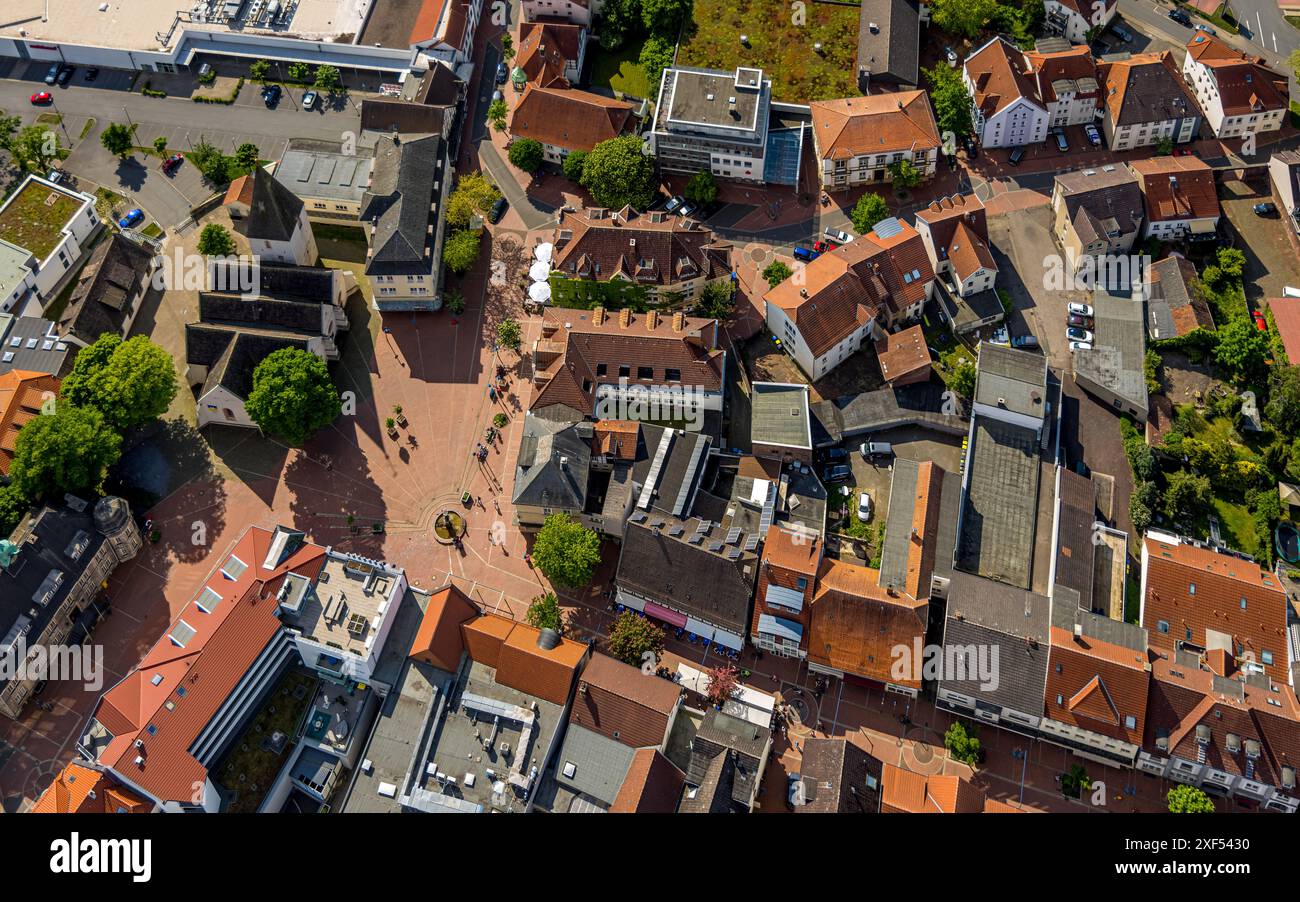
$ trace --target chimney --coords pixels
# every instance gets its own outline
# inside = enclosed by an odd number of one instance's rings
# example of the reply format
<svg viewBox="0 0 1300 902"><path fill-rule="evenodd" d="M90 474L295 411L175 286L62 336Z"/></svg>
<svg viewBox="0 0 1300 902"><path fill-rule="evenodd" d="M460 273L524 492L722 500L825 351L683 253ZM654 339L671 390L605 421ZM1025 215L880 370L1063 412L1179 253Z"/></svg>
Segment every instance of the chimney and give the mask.
<svg viewBox="0 0 1300 902"><path fill-rule="evenodd" d="M679 310L678 312L674 313L672 320L672 328L674 332L682 332L685 328L685 314Z"/></svg>
<svg viewBox="0 0 1300 902"><path fill-rule="evenodd" d="M620 310L619 321L620 328L626 328L630 326L632 313L630 308L626 307Z"/></svg>
<svg viewBox="0 0 1300 902"><path fill-rule="evenodd" d="M602 325L605 320L605 308L602 306L596 306L592 312L592 316L593 324L598 326Z"/></svg>
<svg viewBox="0 0 1300 902"><path fill-rule="evenodd" d="M658 314L656 310L652 309L648 311L646 318L646 326L649 331L654 331L658 325Z"/></svg>
<svg viewBox="0 0 1300 902"><path fill-rule="evenodd" d="M1078 642L1082 642L1083 636L1083 625L1080 623L1075 623L1073 632L1075 640Z"/></svg>

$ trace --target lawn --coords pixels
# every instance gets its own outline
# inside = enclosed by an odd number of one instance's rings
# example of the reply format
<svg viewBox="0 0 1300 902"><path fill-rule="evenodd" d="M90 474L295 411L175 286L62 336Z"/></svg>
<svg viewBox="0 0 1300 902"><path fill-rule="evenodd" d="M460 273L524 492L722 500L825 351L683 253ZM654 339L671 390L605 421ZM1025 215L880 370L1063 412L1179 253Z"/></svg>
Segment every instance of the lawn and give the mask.
<svg viewBox="0 0 1300 902"><path fill-rule="evenodd" d="M857 45L860 7L830 3L789 4L788 0L694 0L694 21L679 47L678 65L733 71L739 66L760 67L771 80L774 100L795 103L857 96ZM747 35L749 44L741 45L739 35ZM819 54L814 48L819 42L822 48Z"/></svg>
<svg viewBox="0 0 1300 902"><path fill-rule="evenodd" d="M62 237L62 230L80 207L80 201L61 191L52 191L34 180L13 197L0 215L0 237L33 253L38 259L43 260L57 247Z"/></svg>
<svg viewBox="0 0 1300 902"><path fill-rule="evenodd" d="M658 85L650 86L645 70L638 63L640 47L634 42L616 51L606 51L592 45L594 57L590 70L590 79L592 87L606 87L618 94L644 99L657 100Z"/></svg>

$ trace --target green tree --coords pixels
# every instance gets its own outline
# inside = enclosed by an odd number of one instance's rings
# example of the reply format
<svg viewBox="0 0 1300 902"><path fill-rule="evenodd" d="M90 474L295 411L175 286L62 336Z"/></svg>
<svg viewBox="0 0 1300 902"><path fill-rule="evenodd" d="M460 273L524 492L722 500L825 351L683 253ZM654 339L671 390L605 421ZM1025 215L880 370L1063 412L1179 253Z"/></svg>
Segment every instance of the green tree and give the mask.
<svg viewBox="0 0 1300 902"><path fill-rule="evenodd" d="M547 516L537 535L531 553L532 561L548 579L558 586L579 587L589 584L596 567L600 562L600 540L598 535L563 512Z"/></svg>
<svg viewBox="0 0 1300 902"><path fill-rule="evenodd" d="M588 189L599 206L616 209L629 205L638 210L646 210L653 201L657 188L653 158L643 152L641 139L633 134L607 140L597 145L589 154L585 162L581 185Z"/></svg>
<svg viewBox="0 0 1300 902"><path fill-rule="evenodd" d="M871 231L878 222L890 216L888 206L884 198L873 192L868 191L858 201L854 207L850 217L855 228L859 234L865 234Z"/></svg>
<svg viewBox="0 0 1300 902"><path fill-rule="evenodd" d="M508 63L516 57L516 51L513 44L513 38L509 33L505 33L501 37L502 55L504 60Z"/></svg>
<svg viewBox="0 0 1300 902"><path fill-rule="evenodd" d="M899 189L910 189L919 185L922 179L922 174L909 160L899 160L889 166L893 185Z"/></svg>
<svg viewBox="0 0 1300 902"><path fill-rule="evenodd" d="M344 88L339 70L334 65L322 64L316 68L313 85L318 91L324 91L330 94L340 93Z"/></svg>
<svg viewBox="0 0 1300 902"><path fill-rule="evenodd" d="M151 421L165 414L178 391L174 362L170 354L141 334L124 341L115 333L105 333L93 344L78 354L72 371L62 383L60 400L79 407L91 407L99 411L110 426L120 431Z"/></svg>
<svg viewBox="0 0 1300 902"><path fill-rule="evenodd" d="M168 147L167 137L163 136L159 136L154 140L152 145L155 152L161 156L166 154Z"/></svg>
<svg viewBox="0 0 1300 902"><path fill-rule="evenodd" d="M608 644L609 655L625 663L639 668L648 663L656 663L661 655L666 637L663 629L647 618L628 610L619 615L611 629Z"/></svg>
<svg viewBox="0 0 1300 902"><path fill-rule="evenodd" d="M13 485L0 486L0 538L8 538L20 523L29 510L30 506L24 495Z"/></svg>
<svg viewBox="0 0 1300 902"><path fill-rule="evenodd" d="M1214 352L1215 362L1225 370L1235 384L1240 386L1252 383L1264 369L1269 350L1266 335L1259 331L1249 317L1237 317L1218 330L1218 342Z"/></svg>
<svg viewBox="0 0 1300 902"><path fill-rule="evenodd" d="M667 36L674 40L683 22L689 20L693 11L693 0L640 0L642 21L646 30L655 34Z"/></svg>
<svg viewBox="0 0 1300 902"><path fill-rule="evenodd" d="M712 173L708 170L700 170L691 177L685 186L684 193L686 199L698 205L709 205L716 201L718 194L718 186Z"/></svg>
<svg viewBox="0 0 1300 902"><path fill-rule="evenodd" d="M501 346L513 351L518 351L522 341L522 332L520 324L513 318L503 319L498 325L497 330L498 341Z"/></svg>
<svg viewBox="0 0 1300 902"><path fill-rule="evenodd" d="M46 174L54 161L64 159L68 153L62 146L57 133L41 125L33 125L21 129L12 140L9 150L14 162L21 171L42 175Z"/></svg>
<svg viewBox="0 0 1300 902"><path fill-rule="evenodd" d="M640 0L605 0L601 10L601 19L600 42L602 48L611 51L619 49L632 36L640 32L642 26Z"/></svg>
<svg viewBox="0 0 1300 902"><path fill-rule="evenodd" d="M508 153L510 163L523 171L530 174L534 173L541 168L545 158L545 152L541 143L533 139L523 138L512 141Z"/></svg>
<svg viewBox="0 0 1300 902"><path fill-rule="evenodd" d="M1242 276L1246 262L1246 258L1244 252L1237 248L1229 247L1220 247L1216 253L1216 264L1221 275L1235 280Z"/></svg>
<svg viewBox="0 0 1300 902"><path fill-rule="evenodd" d="M561 612L556 595L552 591L535 597L526 612L526 622L531 626L538 629L551 629L559 632L563 632L563 624Z"/></svg>
<svg viewBox="0 0 1300 902"><path fill-rule="evenodd" d="M447 225L453 230L468 228L473 216L487 213L502 194L494 186L480 171L459 176L456 186L448 200L446 215Z"/></svg>
<svg viewBox="0 0 1300 902"><path fill-rule="evenodd" d="M1300 434L1300 367L1275 365L1270 373L1269 400L1264 409L1265 418L1283 434L1292 435Z"/></svg>
<svg viewBox="0 0 1300 902"><path fill-rule="evenodd" d="M464 312L466 305L465 299L463 293L456 289L449 289L444 292L444 301L447 308L453 315L458 315Z"/></svg>
<svg viewBox="0 0 1300 902"><path fill-rule="evenodd" d="M968 765L973 766L979 762L982 754L981 743L978 738L977 729L973 724L969 726L961 720L954 720L944 735L944 745L954 759Z"/></svg>
<svg viewBox="0 0 1300 902"><path fill-rule="evenodd" d="M288 75L290 80L298 82L306 82L311 75L311 70L309 64L299 61L290 64L288 68Z"/></svg>
<svg viewBox="0 0 1300 902"><path fill-rule="evenodd" d="M587 155L586 151L571 151L564 159L562 165L564 176L572 182L580 184Z"/></svg>
<svg viewBox="0 0 1300 902"><path fill-rule="evenodd" d="M779 260L773 260L762 272L762 276L768 283L770 288L774 288L782 282L789 278L793 273L792 269L785 263Z"/></svg>
<svg viewBox="0 0 1300 902"><path fill-rule="evenodd" d="M712 319L725 320L731 313L734 301L734 287L730 279L709 282L703 289L696 309L699 314Z"/></svg>
<svg viewBox="0 0 1300 902"><path fill-rule="evenodd" d="M649 84L657 86L660 81L663 70L671 66L675 50L675 38L664 37L658 34L651 34L643 44L638 59L638 63L644 71Z"/></svg>
<svg viewBox="0 0 1300 902"><path fill-rule="evenodd" d="M270 72L270 64L268 60L264 59L257 59L250 62L249 72L250 78L255 81L261 82L265 82Z"/></svg>
<svg viewBox="0 0 1300 902"><path fill-rule="evenodd" d="M246 142L239 145L236 150L234 157L235 164L245 173L250 172L256 168L259 158L259 147L255 144Z"/></svg>
<svg viewBox="0 0 1300 902"><path fill-rule="evenodd" d="M939 130L945 137L944 153L956 153L956 145L947 141L947 132L955 138L971 134L974 130L972 118L972 100L959 70L940 64L923 72L930 89L929 94Z"/></svg>
<svg viewBox="0 0 1300 902"><path fill-rule="evenodd" d="M216 187L230 182L229 172L232 165L232 160L212 144L202 140L187 153L187 159L199 170L207 181Z"/></svg>
<svg viewBox="0 0 1300 902"><path fill-rule="evenodd" d="M947 381L948 386L951 390L968 399L973 397L976 383L977 371L975 365L968 360L963 359L954 366Z"/></svg>
<svg viewBox="0 0 1300 902"><path fill-rule="evenodd" d="M1215 809L1212 801L1208 795L1199 788L1186 784L1179 784L1168 791L1166 799L1170 813L1214 813Z"/></svg>
<svg viewBox="0 0 1300 902"><path fill-rule="evenodd" d="M506 127L506 123L508 112L508 108L504 99L493 100L490 105L487 112L488 119L497 131L504 131Z"/></svg>
<svg viewBox="0 0 1300 902"><path fill-rule="evenodd" d="M1194 518L1207 509L1212 493L1210 481L1207 476L1182 469L1166 474L1164 500L1167 515L1173 519Z"/></svg>
<svg viewBox="0 0 1300 902"><path fill-rule="evenodd" d="M334 421L342 411L341 399L323 360L308 351L292 348L283 348L270 354L259 363L253 374L253 387L245 404L248 415L263 431L280 437L293 446L300 446L318 430Z"/></svg>
<svg viewBox="0 0 1300 902"><path fill-rule="evenodd" d="M18 116L7 116L0 113L0 149L11 152L17 134L22 125L22 119Z"/></svg>
<svg viewBox="0 0 1300 902"><path fill-rule="evenodd" d="M474 230L465 229L453 233L444 243L443 254L443 263L452 272L458 275L464 273L476 263L479 255L482 233Z"/></svg>
<svg viewBox="0 0 1300 902"><path fill-rule="evenodd" d="M53 413L40 415L27 422L19 433L10 472L12 483L25 499L58 498L64 494L98 491L109 467L117 462L121 453L121 437L105 420L99 411L89 407L77 407L71 404L57 404Z"/></svg>
<svg viewBox="0 0 1300 902"><path fill-rule="evenodd" d="M1168 136L1163 136L1156 141L1155 148L1155 154L1159 156L1167 156L1172 154L1174 141Z"/></svg>
<svg viewBox="0 0 1300 902"><path fill-rule="evenodd" d="M973 40L996 14L998 7L997 0L933 0L931 8L931 19L934 25L948 34Z"/></svg>
<svg viewBox="0 0 1300 902"><path fill-rule="evenodd" d="M200 234L197 246L198 252L206 256L228 256L235 253L235 244L233 238L225 227L217 223L206 224Z"/></svg>
<svg viewBox="0 0 1300 902"><path fill-rule="evenodd" d="M103 147L115 156L123 159L131 154L134 144L134 129L128 126L120 123L110 123L101 134L101 143Z"/></svg>

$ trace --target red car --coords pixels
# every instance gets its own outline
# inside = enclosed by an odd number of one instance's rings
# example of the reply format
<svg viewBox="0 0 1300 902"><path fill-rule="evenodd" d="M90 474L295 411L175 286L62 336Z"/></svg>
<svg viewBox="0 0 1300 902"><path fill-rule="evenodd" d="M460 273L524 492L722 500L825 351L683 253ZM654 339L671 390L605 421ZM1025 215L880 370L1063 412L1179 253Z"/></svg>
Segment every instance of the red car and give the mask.
<svg viewBox="0 0 1300 902"><path fill-rule="evenodd" d="M182 163L184 158L181 154L177 153L170 156L163 162L161 167L164 173L169 174L173 173Z"/></svg>
<svg viewBox="0 0 1300 902"><path fill-rule="evenodd" d="M1257 329L1262 332L1266 332L1268 328L1266 320L1262 313L1258 311L1253 311L1252 314Z"/></svg>
<svg viewBox="0 0 1300 902"><path fill-rule="evenodd" d="M837 245L831 242L823 240L821 240L814 243L813 248L817 253L825 253L836 249Z"/></svg>
<svg viewBox="0 0 1300 902"><path fill-rule="evenodd" d="M39 92L31 94L30 103L34 105L52 103L52 95L48 92Z"/></svg>

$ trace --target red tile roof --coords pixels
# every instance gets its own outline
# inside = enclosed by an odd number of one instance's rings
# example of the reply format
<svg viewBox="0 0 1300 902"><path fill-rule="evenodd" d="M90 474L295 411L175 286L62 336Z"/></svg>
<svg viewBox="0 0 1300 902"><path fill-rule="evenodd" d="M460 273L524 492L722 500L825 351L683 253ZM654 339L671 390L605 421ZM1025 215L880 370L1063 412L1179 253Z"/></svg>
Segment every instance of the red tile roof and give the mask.
<svg viewBox="0 0 1300 902"><path fill-rule="evenodd" d="M811 102L814 136L823 159L841 160L863 155L883 154L906 151L919 153L939 148L941 141L926 92L916 90Z"/></svg>
<svg viewBox="0 0 1300 902"><path fill-rule="evenodd" d="M1196 157L1186 156L1156 156L1131 162L1129 166L1138 179L1144 196L1147 218L1151 221L1173 221L1219 217L1220 212L1213 172L1208 165Z"/></svg>
<svg viewBox="0 0 1300 902"><path fill-rule="evenodd" d="M886 763L883 768L881 806L882 813L909 813L913 814L942 813L1018 813L1023 811L1007 804L987 799L985 792L968 781L952 775L926 775L906 770L896 765Z"/></svg>
<svg viewBox="0 0 1300 902"><path fill-rule="evenodd" d="M594 654L580 675L578 692L570 715L570 722L635 748L658 747L666 743L668 726L681 696L681 689L674 683L602 654Z"/></svg>
<svg viewBox="0 0 1300 902"><path fill-rule="evenodd" d="M528 81L541 87L569 87L569 83L564 74L568 63L576 64L581 52L584 27L567 22L547 20L543 21L525 22L521 25L520 38L515 65L523 70Z"/></svg>
<svg viewBox="0 0 1300 902"><path fill-rule="evenodd" d="M882 374L887 382L902 384L929 376L931 361L922 326L918 324L896 333L888 333L876 343L877 355Z"/></svg>
<svg viewBox="0 0 1300 902"><path fill-rule="evenodd" d="M973 97L974 103L987 119L1022 98L1035 106L1043 108L1037 96L1037 87L1030 62L1025 53L1001 37L992 40L965 60L965 69L974 86Z"/></svg>
<svg viewBox="0 0 1300 902"><path fill-rule="evenodd" d="M83 814L150 813L155 804L143 798L110 775L77 762L69 762L42 794L33 807L31 813Z"/></svg>
<svg viewBox="0 0 1300 902"><path fill-rule="evenodd" d="M1099 98L1101 91L1095 61L1087 45L1074 45L1069 50L1046 53L1030 51L1025 54L1033 70L1039 92L1039 98L1046 104L1057 100L1056 85L1063 81L1072 82L1076 99Z"/></svg>
<svg viewBox="0 0 1300 902"><path fill-rule="evenodd" d="M1272 652L1273 664L1263 665L1270 677L1283 683L1289 683L1287 637L1287 597L1276 578L1251 561L1182 543L1176 545L1148 535L1143 546L1146 558L1146 593L1143 610L1143 623L1152 646L1172 654L1178 642L1186 640L1202 648L1210 647L1207 630L1230 637L1232 648L1242 647L1244 660L1253 655L1262 664L1262 652ZM1161 632L1159 623L1168 623L1167 631Z"/></svg>
<svg viewBox="0 0 1300 902"><path fill-rule="evenodd" d="M1277 330L1283 342L1287 357L1293 363L1300 363L1300 299L1283 297L1267 300L1269 309L1272 313Z"/></svg>
<svg viewBox="0 0 1300 902"><path fill-rule="evenodd" d="M554 648L545 649L537 645L541 630L494 614L485 614L460 626L466 647L474 661L496 669L495 682L560 706L566 703L579 665L588 651L586 644L563 638Z"/></svg>
<svg viewBox="0 0 1300 902"><path fill-rule="evenodd" d="M513 111L510 123L510 134L516 138L531 138L544 144L572 151L590 151L598 144L623 134L633 122L631 104L576 89L540 87L530 83Z"/></svg>
<svg viewBox="0 0 1300 902"><path fill-rule="evenodd" d="M23 426L39 415L46 401L56 398L60 387L60 380L51 375L23 370L11 370L0 375L0 475L8 475L15 451L18 435Z"/></svg>
<svg viewBox="0 0 1300 902"><path fill-rule="evenodd" d="M893 674L894 650L901 645L911 650L916 639L924 642L927 620L927 604L901 592L879 587L880 571L825 558L820 565L816 593L812 603L807 656L810 662L870 679L920 689L919 673Z"/></svg>
<svg viewBox="0 0 1300 902"><path fill-rule="evenodd" d="M636 752L618 794L609 810L613 813L649 813L664 814L675 813L685 781L685 774L660 752L654 749L642 748Z"/></svg>
<svg viewBox="0 0 1300 902"><path fill-rule="evenodd" d="M1217 86L1218 97L1226 116L1238 116L1288 108L1289 98L1288 77L1267 67L1263 57L1248 55L1230 47L1217 37L1201 32L1195 32L1186 45L1189 54L1195 61L1207 67Z"/></svg>
<svg viewBox="0 0 1300 902"><path fill-rule="evenodd" d="M161 800L190 804L195 786L204 784L208 771L190 752L192 745L281 627L274 598L287 574L294 573L315 581L324 565L326 550L305 542L274 569L263 567L274 533L254 526L248 530L230 552L219 559L223 567L233 554L247 567L235 580L215 571L204 584L223 599L209 611L200 610L196 599L185 606L168 631L125 678L103 695L95 712L96 718L114 737L100 753L99 762L128 778L132 784ZM170 637L181 620L195 631L182 647Z"/></svg>
<svg viewBox="0 0 1300 902"><path fill-rule="evenodd" d="M452 584L431 596L410 650L409 656L454 674L458 669L464 646L460 625L480 614L479 609L463 592Z"/></svg>
<svg viewBox="0 0 1300 902"><path fill-rule="evenodd" d="M1076 636L1070 631L1052 626L1045 698L1046 715L1052 719L1137 745L1142 743L1150 673L1148 654L1112 644L1091 636ZM1127 726L1127 717L1134 717L1134 727Z"/></svg>

